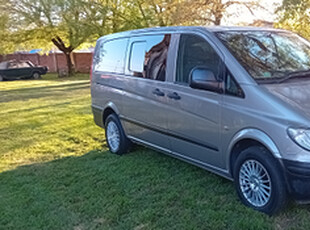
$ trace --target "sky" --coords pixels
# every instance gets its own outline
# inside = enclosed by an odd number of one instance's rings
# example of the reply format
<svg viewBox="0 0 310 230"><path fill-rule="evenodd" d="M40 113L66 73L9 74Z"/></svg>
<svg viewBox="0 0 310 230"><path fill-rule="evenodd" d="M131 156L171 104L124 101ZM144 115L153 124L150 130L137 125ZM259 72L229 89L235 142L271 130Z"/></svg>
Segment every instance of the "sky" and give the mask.
<svg viewBox="0 0 310 230"><path fill-rule="evenodd" d="M282 0L258 0L258 2L266 9L259 9L253 10L254 15L252 15L248 9L246 7L238 5L233 5L228 8L228 14L230 14L229 17L225 17L222 22L222 25L230 26L235 25L237 25L241 23L247 23L247 24L251 23L255 20L259 20L258 19L272 22L276 19L276 15L274 13L275 9L282 4ZM242 2L248 2L252 0L250 0L239 0Z"/></svg>

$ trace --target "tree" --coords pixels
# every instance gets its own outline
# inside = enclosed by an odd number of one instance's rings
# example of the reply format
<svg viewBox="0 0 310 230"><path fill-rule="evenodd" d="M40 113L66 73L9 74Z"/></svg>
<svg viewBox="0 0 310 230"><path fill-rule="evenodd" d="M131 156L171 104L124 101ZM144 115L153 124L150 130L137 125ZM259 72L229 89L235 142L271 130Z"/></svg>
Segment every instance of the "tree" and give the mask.
<svg viewBox="0 0 310 230"><path fill-rule="evenodd" d="M5 2L1 2L3 0L0 0L0 31L0 53L5 54L12 52L15 50L15 44L11 39L10 24L11 24L9 15L3 6L3 3Z"/></svg>
<svg viewBox="0 0 310 230"><path fill-rule="evenodd" d="M131 1L122 1L126 10L121 14L125 22L131 23L131 26L139 28L142 27L159 26L182 25L220 25L222 20L225 15L228 15L228 9L232 6L239 5L247 9L253 14L255 10L259 8L264 9L257 0L249 1L218 0L142 0L133 0Z"/></svg>
<svg viewBox="0 0 310 230"><path fill-rule="evenodd" d="M2 45L7 46L5 50L19 49L41 48L48 50L55 46L65 54L69 73L73 73L71 55L72 51L79 47L83 44L94 41L100 36L111 33L139 28L159 26L182 25L205 25L212 24L219 25L222 19L227 13L227 9L233 5L240 5L247 8L250 12L257 7L261 7L257 1L211 0L0 0L0 21L0 26L6 27L0 32L5 31L0 35L10 42L5 43L0 41L0 49ZM1 22L10 22L7 24Z"/></svg>
<svg viewBox="0 0 310 230"><path fill-rule="evenodd" d="M133 6L137 7L138 15L140 15L140 21L144 23L144 25L148 27L151 26L165 26L178 25L182 23L180 21L180 17L178 17L179 11L183 5L185 1L183 0L144 0L146 1L138 0L134 0L133 2Z"/></svg>
<svg viewBox="0 0 310 230"><path fill-rule="evenodd" d="M182 7L180 17L181 15L181 21L187 24L212 25L220 25L222 20L224 16L228 14L228 9L232 6L238 5L245 8L253 14L255 10L260 8L263 9L265 8L259 4L259 1L250 1L218 0L185 0Z"/></svg>
<svg viewBox="0 0 310 230"><path fill-rule="evenodd" d="M7 49L7 46L5 45L5 41L8 34L8 16L3 14L1 15L0 16L0 32L1 30L0 37L0 49L4 54Z"/></svg>
<svg viewBox="0 0 310 230"><path fill-rule="evenodd" d="M68 71L70 75L73 73L73 67L70 53L82 44L90 40L93 40L104 33L104 18L107 13L107 11L103 1L97 0L8 0L5 5L9 13L14 25L10 29L17 32L14 33L14 41L22 47L27 47L27 48L35 46L49 50L54 45L65 54L67 63Z"/></svg>
<svg viewBox="0 0 310 230"><path fill-rule="evenodd" d="M277 27L291 30L298 33L307 38L310 39L310 1L308 0L283 0L283 2L281 6L276 11L279 16L278 18L278 22L276 24Z"/></svg>
<svg viewBox="0 0 310 230"><path fill-rule="evenodd" d="M108 23L110 23L111 32L114 32L132 29L159 26L163 26L176 25L177 23L175 19L176 8L182 5L180 4L183 0L123 0L110 0L108 5L109 7L110 17L108 17Z"/></svg>

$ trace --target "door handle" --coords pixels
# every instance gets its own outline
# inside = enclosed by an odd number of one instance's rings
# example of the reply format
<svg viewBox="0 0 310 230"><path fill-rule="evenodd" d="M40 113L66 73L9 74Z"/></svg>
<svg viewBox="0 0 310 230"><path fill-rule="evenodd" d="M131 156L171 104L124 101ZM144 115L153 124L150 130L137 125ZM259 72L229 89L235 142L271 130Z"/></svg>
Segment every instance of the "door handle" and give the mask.
<svg viewBox="0 0 310 230"><path fill-rule="evenodd" d="M180 100L182 98L175 92L171 93L168 93L167 96L172 99L176 100Z"/></svg>
<svg viewBox="0 0 310 230"><path fill-rule="evenodd" d="M156 89L152 91L152 93L158 96L165 96L165 94L157 88Z"/></svg>

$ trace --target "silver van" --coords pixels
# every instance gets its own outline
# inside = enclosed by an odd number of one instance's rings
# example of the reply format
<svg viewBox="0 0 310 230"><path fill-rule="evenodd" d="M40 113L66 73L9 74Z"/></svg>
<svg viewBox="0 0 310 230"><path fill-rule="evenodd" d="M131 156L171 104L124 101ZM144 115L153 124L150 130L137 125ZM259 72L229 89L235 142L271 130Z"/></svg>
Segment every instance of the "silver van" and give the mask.
<svg viewBox="0 0 310 230"><path fill-rule="evenodd" d="M244 204L267 214L273 214L283 208L290 197L299 202L310 202L310 43L296 34L283 30L248 27L167 27L137 30L108 35L98 39L94 54L91 81L92 109L95 123L105 129L108 146L111 153L120 154L128 152L132 143L141 144L196 165L234 181L237 193Z"/></svg>

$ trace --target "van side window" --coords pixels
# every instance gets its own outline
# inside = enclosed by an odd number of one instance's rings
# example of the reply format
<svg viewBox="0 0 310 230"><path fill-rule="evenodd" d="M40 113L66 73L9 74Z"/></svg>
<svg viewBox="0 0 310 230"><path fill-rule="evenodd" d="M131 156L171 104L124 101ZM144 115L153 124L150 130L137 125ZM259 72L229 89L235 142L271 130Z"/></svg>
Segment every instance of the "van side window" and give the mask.
<svg viewBox="0 0 310 230"><path fill-rule="evenodd" d="M127 46L128 39L124 38L126 39L117 39L108 41L103 43L100 47L98 56L99 60L96 66L95 65L95 70L100 71L113 73L122 74L124 73L125 59L126 50Z"/></svg>
<svg viewBox="0 0 310 230"><path fill-rule="evenodd" d="M146 46L147 45L146 41L140 41L132 43L131 48L131 53L130 60L129 69L133 74L135 76L139 77L143 77L142 72L143 74L144 65L144 61Z"/></svg>
<svg viewBox="0 0 310 230"><path fill-rule="evenodd" d="M167 55L170 43L171 36L169 33L165 35L160 35L140 37L142 39L138 41L134 41L131 45L129 64L128 68L133 76L161 81L165 81L166 75L166 67Z"/></svg>
<svg viewBox="0 0 310 230"><path fill-rule="evenodd" d="M178 53L177 65L176 82L188 84L191 71L198 66L204 67L212 71L217 79L219 78L220 70L220 58L208 42L203 38L197 35L187 34L182 34L180 39Z"/></svg>
<svg viewBox="0 0 310 230"><path fill-rule="evenodd" d="M243 91L230 72L227 70L225 81L225 94L233 96L240 97L244 98L244 94Z"/></svg>

